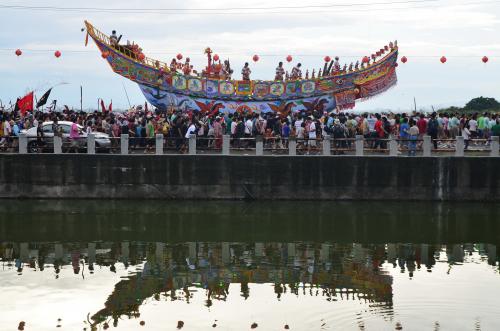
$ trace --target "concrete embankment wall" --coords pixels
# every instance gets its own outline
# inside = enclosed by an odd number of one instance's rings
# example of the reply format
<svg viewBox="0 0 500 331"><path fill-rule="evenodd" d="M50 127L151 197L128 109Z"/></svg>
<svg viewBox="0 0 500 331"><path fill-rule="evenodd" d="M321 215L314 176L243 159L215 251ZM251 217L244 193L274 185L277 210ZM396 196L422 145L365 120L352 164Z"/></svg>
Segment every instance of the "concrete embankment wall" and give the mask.
<svg viewBox="0 0 500 331"><path fill-rule="evenodd" d="M355 200L450 200L473 201L500 201L500 158L486 157L430 157L426 158L384 157L270 156L259 157L255 156L185 155L125 155L43 154L9 155L0 155L0 198L82 198L127 199L147 198L158 199L220 199Z"/></svg>

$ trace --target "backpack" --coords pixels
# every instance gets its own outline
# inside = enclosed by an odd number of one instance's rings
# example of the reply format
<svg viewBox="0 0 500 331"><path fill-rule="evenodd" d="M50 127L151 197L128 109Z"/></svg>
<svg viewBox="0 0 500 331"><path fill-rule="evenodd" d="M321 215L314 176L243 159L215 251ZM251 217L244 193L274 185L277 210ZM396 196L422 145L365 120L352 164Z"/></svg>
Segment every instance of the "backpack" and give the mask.
<svg viewBox="0 0 500 331"><path fill-rule="evenodd" d="M345 138L345 131L342 125L335 125L333 129L333 134L334 138Z"/></svg>

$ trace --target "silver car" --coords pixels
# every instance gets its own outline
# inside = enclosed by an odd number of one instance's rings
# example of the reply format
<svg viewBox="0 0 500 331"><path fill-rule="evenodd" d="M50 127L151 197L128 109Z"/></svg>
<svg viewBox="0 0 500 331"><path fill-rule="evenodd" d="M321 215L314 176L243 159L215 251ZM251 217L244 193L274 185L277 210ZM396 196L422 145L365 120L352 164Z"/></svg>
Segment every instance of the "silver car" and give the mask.
<svg viewBox="0 0 500 331"><path fill-rule="evenodd" d="M54 122L48 121L42 124L44 136L44 146L39 146L37 142L37 127L34 127L27 130L22 130L21 132L26 134L28 139L28 151L31 153L39 152L41 147L43 149L53 150L53 140L54 134L52 126ZM108 134L98 132L94 132L96 149L97 151L102 150L109 150L111 147L111 141ZM71 127L73 123L69 121L59 121L58 124L62 129L63 139L63 147L69 140ZM87 145L87 134L81 125L77 125L79 130L79 134L78 145L79 149L85 149Z"/></svg>

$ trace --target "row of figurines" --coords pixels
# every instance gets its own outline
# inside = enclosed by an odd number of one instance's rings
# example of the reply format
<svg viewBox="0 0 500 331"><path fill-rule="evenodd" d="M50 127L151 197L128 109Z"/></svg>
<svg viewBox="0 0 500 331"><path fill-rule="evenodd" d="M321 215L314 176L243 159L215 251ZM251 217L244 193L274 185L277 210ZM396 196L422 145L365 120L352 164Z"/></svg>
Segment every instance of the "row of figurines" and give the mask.
<svg viewBox="0 0 500 331"><path fill-rule="evenodd" d="M376 58L384 55L386 51L392 51L397 48L397 40L386 46L370 56L365 56L361 61L351 62L348 67L347 63L342 67L339 62L339 56L328 62L325 61L325 65L316 72L313 68L311 75L307 69L303 78L301 62L296 64L290 73L284 69L283 62L279 62L275 70L275 81L282 81L308 79L313 79L321 77L334 76L364 69L376 63ZM180 72L186 75L193 75L201 77L226 80L230 80L234 71L231 67L229 60L225 60L222 64L219 59L218 63L210 61L212 63L200 73L194 69L190 62L189 56L184 63L179 62L173 57L169 68L171 72ZM250 80L251 70L247 61L241 71L242 80Z"/></svg>

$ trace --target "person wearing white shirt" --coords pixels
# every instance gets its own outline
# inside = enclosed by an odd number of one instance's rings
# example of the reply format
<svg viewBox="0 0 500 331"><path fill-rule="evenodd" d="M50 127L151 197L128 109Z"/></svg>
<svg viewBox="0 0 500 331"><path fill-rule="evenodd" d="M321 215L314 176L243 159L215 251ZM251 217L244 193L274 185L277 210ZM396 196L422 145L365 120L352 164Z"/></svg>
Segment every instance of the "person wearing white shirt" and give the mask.
<svg viewBox="0 0 500 331"><path fill-rule="evenodd" d="M186 132L185 137L187 139L189 139L192 134L196 134L196 127L194 123L191 123L191 124L188 128Z"/></svg>
<svg viewBox="0 0 500 331"><path fill-rule="evenodd" d="M250 136L252 132L253 124L252 120L249 118L247 118L245 122L245 135Z"/></svg>

